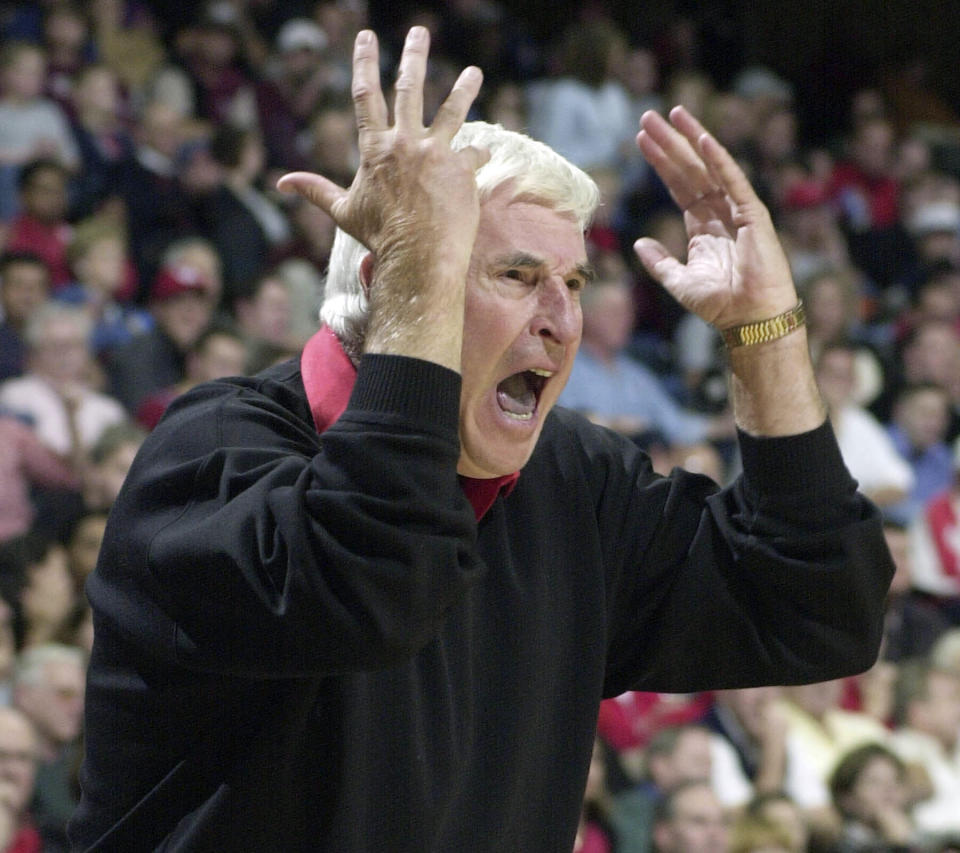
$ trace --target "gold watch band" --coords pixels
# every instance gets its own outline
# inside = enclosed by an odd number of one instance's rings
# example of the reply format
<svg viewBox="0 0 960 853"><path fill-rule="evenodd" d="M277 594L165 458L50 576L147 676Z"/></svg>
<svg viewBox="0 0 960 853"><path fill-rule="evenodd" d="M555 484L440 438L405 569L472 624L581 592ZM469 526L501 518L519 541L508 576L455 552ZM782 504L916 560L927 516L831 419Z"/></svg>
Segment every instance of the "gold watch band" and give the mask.
<svg viewBox="0 0 960 853"><path fill-rule="evenodd" d="M805 325L806 321L803 303L800 299L794 307L780 314L768 319L745 324L721 330L722 335L725 345L729 348L752 345L772 341L785 336Z"/></svg>

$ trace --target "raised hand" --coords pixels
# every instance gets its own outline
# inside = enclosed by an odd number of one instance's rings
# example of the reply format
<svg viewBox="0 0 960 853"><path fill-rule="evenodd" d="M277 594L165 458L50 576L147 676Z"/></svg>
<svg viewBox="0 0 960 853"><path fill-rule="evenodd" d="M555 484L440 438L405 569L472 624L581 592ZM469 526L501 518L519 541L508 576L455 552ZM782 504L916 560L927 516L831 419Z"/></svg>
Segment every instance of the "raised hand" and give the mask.
<svg viewBox="0 0 960 853"><path fill-rule="evenodd" d="M670 123L654 111L643 114L637 142L643 154L664 182L683 213L689 239L688 260L684 266L656 241L645 237L635 243L635 250L649 272L686 308L720 329L769 318L792 308L797 300L788 264L767 211L734 159L685 108L677 107L670 112Z"/></svg>
<svg viewBox="0 0 960 853"><path fill-rule="evenodd" d="M342 188L323 176L301 172L284 175L277 184L281 190L295 190L330 214L339 227L371 249L374 260L367 350L422 356L458 369L465 278L480 216L475 171L488 159L489 153L470 147L455 151L449 146L479 90L483 74L472 66L463 71L429 128L423 125L423 90L430 36L424 27L413 27L408 34L400 61L392 126L380 83L377 37L370 30L359 33L355 42L352 91L359 133L360 167L349 189Z"/></svg>

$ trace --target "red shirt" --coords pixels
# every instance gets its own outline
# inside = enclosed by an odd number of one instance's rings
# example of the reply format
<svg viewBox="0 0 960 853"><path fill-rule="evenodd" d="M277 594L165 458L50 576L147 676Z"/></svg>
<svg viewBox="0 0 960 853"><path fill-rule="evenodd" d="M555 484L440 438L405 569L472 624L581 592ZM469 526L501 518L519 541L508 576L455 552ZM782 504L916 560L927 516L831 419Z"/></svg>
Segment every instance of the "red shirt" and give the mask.
<svg viewBox="0 0 960 853"><path fill-rule="evenodd" d="M69 284L72 278L67 260L67 249L72 233L71 227L65 222L47 224L25 214L19 214L11 223L6 247L7 251L27 251L38 255L46 264L49 270L52 288L56 290Z"/></svg>

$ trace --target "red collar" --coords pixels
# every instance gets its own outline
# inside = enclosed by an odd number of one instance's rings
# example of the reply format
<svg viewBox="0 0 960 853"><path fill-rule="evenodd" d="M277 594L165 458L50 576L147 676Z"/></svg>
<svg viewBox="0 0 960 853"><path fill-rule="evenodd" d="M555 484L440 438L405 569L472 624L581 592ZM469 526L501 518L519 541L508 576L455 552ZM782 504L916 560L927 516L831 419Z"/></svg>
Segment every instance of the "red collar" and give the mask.
<svg viewBox="0 0 960 853"><path fill-rule="evenodd" d="M333 332L324 325L305 345L301 358L301 373L309 405L317 430L322 433L332 425L346 410L356 377L356 369ZM499 478L481 479L459 476L461 487L473 507L477 521L481 519L501 493L506 497L513 489L519 476L519 471Z"/></svg>

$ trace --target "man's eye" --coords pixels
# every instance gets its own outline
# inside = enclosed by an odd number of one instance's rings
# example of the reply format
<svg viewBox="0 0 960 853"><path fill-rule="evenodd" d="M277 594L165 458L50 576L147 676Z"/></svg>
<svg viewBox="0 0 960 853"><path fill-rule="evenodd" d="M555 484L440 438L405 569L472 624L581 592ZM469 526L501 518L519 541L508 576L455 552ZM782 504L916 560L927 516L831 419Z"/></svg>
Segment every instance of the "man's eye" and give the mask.
<svg viewBox="0 0 960 853"><path fill-rule="evenodd" d="M505 277L517 280L523 280L523 275L522 271L515 269L510 269L503 273L504 277Z"/></svg>
<svg viewBox="0 0 960 853"><path fill-rule="evenodd" d="M579 292L584 288L585 284L583 280L578 278L574 278L567 281L567 285L570 290L575 292Z"/></svg>

